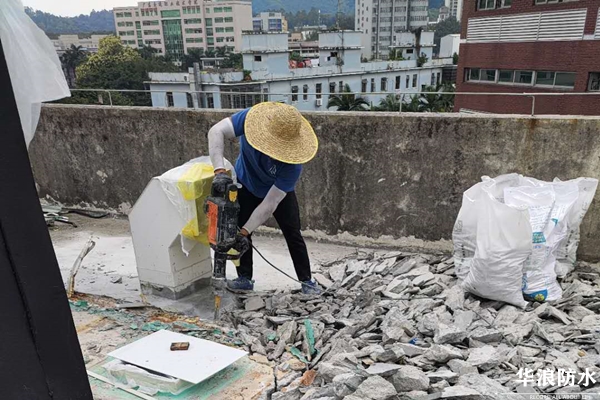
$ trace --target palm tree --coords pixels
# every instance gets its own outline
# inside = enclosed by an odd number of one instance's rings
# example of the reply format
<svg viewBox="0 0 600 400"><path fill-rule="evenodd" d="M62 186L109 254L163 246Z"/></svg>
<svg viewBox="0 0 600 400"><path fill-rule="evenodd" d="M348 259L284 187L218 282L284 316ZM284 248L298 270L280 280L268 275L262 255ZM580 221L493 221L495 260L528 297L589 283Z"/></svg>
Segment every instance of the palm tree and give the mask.
<svg viewBox="0 0 600 400"><path fill-rule="evenodd" d="M192 68L194 63L198 62L200 64L201 60L205 55L204 49L202 48L193 48L188 50L188 54L183 56L182 65L183 69L187 72L188 68Z"/></svg>
<svg viewBox="0 0 600 400"><path fill-rule="evenodd" d="M408 103L403 103L402 106L402 111L405 112L421 112L423 111L422 104L418 96L414 96L410 99L412 100Z"/></svg>
<svg viewBox="0 0 600 400"><path fill-rule="evenodd" d="M400 110L400 102L396 95L392 94L388 94L384 99L380 100L379 106L375 107L375 111L387 111L391 112Z"/></svg>
<svg viewBox="0 0 600 400"><path fill-rule="evenodd" d="M422 94L420 100L423 111L432 112L448 112L453 109L454 101L454 94L439 94L431 93L429 94ZM437 86L426 86L424 92L454 92L454 86L451 84L445 83Z"/></svg>
<svg viewBox="0 0 600 400"><path fill-rule="evenodd" d="M82 46L76 46L72 44L70 48L63 53L60 58L62 64L65 70L68 83L70 87L73 87L76 79L76 69L79 65L85 61L87 57L87 53L83 50Z"/></svg>
<svg viewBox="0 0 600 400"><path fill-rule="evenodd" d="M337 111L364 111L369 108L369 104L362 96L356 96L351 90L348 84L346 84L342 93L338 94L330 95L328 103L327 108L337 107Z"/></svg>
<svg viewBox="0 0 600 400"><path fill-rule="evenodd" d="M228 54L229 53L227 45L222 47L217 47L216 50L216 57L226 57Z"/></svg>

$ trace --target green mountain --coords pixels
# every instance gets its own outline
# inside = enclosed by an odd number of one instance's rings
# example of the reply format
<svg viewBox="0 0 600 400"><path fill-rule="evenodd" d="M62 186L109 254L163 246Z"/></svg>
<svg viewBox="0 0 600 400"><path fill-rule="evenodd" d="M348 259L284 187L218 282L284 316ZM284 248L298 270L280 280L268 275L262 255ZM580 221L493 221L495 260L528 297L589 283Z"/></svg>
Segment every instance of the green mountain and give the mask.
<svg viewBox="0 0 600 400"><path fill-rule="evenodd" d="M320 9L322 14L335 14L337 11L337 0L329 0L325 1L319 0L304 0L300 1L288 0L253 0L253 12L256 13L267 11L276 11L283 10L287 12L295 13L301 11L309 12L313 8ZM341 5L341 13L354 14L355 0L342 0Z"/></svg>
<svg viewBox="0 0 600 400"><path fill-rule="evenodd" d="M105 10L99 11L93 11L88 15L81 15L74 17L62 17L30 8L26 6L25 11L36 24L48 34L81 34L101 32L114 32L114 20L112 11Z"/></svg>

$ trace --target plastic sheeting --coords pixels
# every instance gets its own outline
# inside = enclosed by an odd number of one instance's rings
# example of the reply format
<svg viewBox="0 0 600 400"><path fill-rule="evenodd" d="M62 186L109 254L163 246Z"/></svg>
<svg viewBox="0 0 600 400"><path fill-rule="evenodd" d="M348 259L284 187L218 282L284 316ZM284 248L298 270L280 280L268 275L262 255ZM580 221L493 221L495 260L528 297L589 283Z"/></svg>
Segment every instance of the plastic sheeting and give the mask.
<svg viewBox="0 0 600 400"><path fill-rule="evenodd" d="M11 80L27 147L33 138L39 119L42 102L51 101L70 96L70 92L59 60L53 44L42 30L26 15L23 5L20 0L1 0L0 5L0 36Z"/></svg>
<svg viewBox="0 0 600 400"><path fill-rule="evenodd" d="M209 156L204 156L192 160L178 167L171 169L159 177L163 189L167 197L176 208L185 223L181 228L181 235L182 249L185 254L189 253L198 242L208 247L208 221L204 211L204 202L210 194L212 182L214 175L213 168ZM225 169L231 173L234 183L236 179L235 170L230 162L225 159Z"/></svg>

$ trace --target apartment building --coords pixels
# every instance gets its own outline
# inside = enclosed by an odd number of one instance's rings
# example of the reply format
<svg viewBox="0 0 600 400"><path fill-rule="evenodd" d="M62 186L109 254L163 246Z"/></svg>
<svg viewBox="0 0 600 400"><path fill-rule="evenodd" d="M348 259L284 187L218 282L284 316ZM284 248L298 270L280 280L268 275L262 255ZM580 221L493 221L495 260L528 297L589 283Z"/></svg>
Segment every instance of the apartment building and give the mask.
<svg viewBox="0 0 600 400"><path fill-rule="evenodd" d="M465 0L463 12L457 92L504 93L541 93L550 95L533 97L492 95L456 95L455 111L467 110L484 112L530 114L534 108L536 114L600 115L600 92L597 96L589 94L600 91L600 18L599 13L600 1L596 0Z"/></svg>
<svg viewBox="0 0 600 400"><path fill-rule="evenodd" d="M463 6L463 0L445 0L445 6L448 7L451 16L455 17L458 21L461 21Z"/></svg>
<svg viewBox="0 0 600 400"><path fill-rule="evenodd" d="M253 17L253 32L288 32L288 23L286 19L282 13L270 12L263 12Z"/></svg>
<svg viewBox="0 0 600 400"><path fill-rule="evenodd" d="M187 107L236 109L249 107L262 101L273 101L286 103L305 111L326 111L330 96L341 93L347 84L353 93L358 93L374 105L378 105L380 101L390 94L409 102L414 95L429 85L435 85L442 82L447 68L453 69L452 58L431 60L419 67L417 60L361 62L361 32L353 31L320 32L317 59L304 68L294 68L289 61L290 50L287 33L247 34L243 36L243 66L252 79L246 81L243 71L203 71L197 74L189 73L150 73L153 107ZM427 45L423 42L421 51L432 54L433 44Z"/></svg>
<svg viewBox="0 0 600 400"><path fill-rule="evenodd" d="M139 2L137 6L131 7L119 7L113 9L116 31L123 44L137 48L147 44L158 50L158 54L167 55L179 61L190 49L198 48L207 50L215 50L220 47L226 47L239 52L241 48L241 37L243 31L252 30L252 6L251 1L234 0L215 1L205 0L173 0L169 1L159 1Z"/></svg>
<svg viewBox="0 0 600 400"><path fill-rule="evenodd" d="M421 27L425 28L428 23L428 0L356 0L355 7L356 29L363 31L362 40L363 51L362 56L368 59L387 59L389 55L389 47L396 42L396 33L410 31Z"/></svg>

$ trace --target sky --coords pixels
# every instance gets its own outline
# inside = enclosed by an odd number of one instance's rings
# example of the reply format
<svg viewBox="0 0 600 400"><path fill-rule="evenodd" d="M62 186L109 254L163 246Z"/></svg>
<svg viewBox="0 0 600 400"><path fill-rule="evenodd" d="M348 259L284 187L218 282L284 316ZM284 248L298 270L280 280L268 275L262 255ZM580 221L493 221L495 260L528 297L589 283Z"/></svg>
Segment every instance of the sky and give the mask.
<svg viewBox="0 0 600 400"><path fill-rule="evenodd" d="M137 5L138 0L22 0L24 6L28 6L38 10L62 16L76 16L82 14L88 14L93 10L112 9L113 7L126 6L132 6Z"/></svg>

